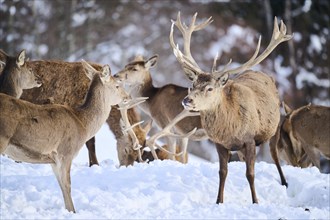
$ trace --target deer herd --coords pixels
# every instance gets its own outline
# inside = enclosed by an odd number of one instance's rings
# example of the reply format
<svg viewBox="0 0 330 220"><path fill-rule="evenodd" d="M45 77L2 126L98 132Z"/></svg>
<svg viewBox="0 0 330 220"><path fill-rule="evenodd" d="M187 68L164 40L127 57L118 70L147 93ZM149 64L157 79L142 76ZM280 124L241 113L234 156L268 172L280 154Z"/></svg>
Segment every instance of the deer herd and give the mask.
<svg viewBox="0 0 330 220"><path fill-rule="evenodd" d="M8 156L18 162L50 164L62 191L65 207L69 211L75 212L71 194L70 172L72 161L85 143L88 149L90 166L98 164L95 149L95 135L104 123L108 124L116 139L119 164L125 166L132 165L136 162L147 162L157 159L172 159L184 163L188 162L187 147L189 141L209 140L215 144L219 159L219 185L216 203L224 203L224 189L231 151L237 151L246 164L246 176L251 189L252 203L258 203L254 182L254 168L256 157L256 146L269 142L271 155L279 172L282 185L289 186L280 165L281 159L294 166L305 167L314 165L320 168L320 154L330 160L330 107L309 105L292 110L283 102L286 115L281 117L280 111L281 103L274 78L264 73L250 69L262 61L281 43L291 39L292 35L287 34L285 24L281 21L279 26L275 16L273 33L269 45L259 56L261 37L259 39L255 53L247 62L235 68L230 68L230 62L221 70L217 69L217 55L214 60L211 72L203 71L196 62L191 53L191 37L193 32L205 29L212 21L212 17L196 25L197 12L193 17L189 26L182 22L180 12L170 28L169 41L175 57L180 64L184 73L192 83L192 88L186 88L171 84L160 87L154 87L150 71L158 61L158 54L146 59L138 55L120 71L112 76L109 66L84 61L78 62L68 62L56 60L46 60L26 61L25 49L16 56L10 56L0 49L0 153ZM175 42L174 35L175 27L181 32L183 39L183 53ZM147 137L153 122L160 129L153 136ZM152 120L142 124L139 111L144 112ZM166 137L164 146L157 145L157 139Z"/></svg>

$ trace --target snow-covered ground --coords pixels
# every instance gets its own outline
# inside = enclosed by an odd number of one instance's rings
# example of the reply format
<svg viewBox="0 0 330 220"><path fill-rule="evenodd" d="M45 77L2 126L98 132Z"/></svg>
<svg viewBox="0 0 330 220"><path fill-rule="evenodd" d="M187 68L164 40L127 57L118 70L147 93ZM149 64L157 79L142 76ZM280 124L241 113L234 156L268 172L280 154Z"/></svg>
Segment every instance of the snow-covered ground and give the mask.
<svg viewBox="0 0 330 220"><path fill-rule="evenodd" d="M249 186L245 177L245 164L241 162L233 162L229 164L229 171L225 187L225 203L220 205L215 204L218 186L218 163L213 163L192 159L185 165L172 161L158 161L148 164L135 164L134 166L118 168L118 162L113 137L105 124L96 136L98 157L101 166L88 167L87 158L87 152L84 146L73 163L71 171L72 183L72 196L77 213L73 214L66 211L60 189L49 165L35 165L24 163L17 163L1 155L1 208L0 219L330 219L330 174L321 174L316 167L302 169L283 165L283 169L289 184L288 188L281 186L278 173L275 165L263 162L257 163L255 167L255 183L259 204L252 204Z"/></svg>

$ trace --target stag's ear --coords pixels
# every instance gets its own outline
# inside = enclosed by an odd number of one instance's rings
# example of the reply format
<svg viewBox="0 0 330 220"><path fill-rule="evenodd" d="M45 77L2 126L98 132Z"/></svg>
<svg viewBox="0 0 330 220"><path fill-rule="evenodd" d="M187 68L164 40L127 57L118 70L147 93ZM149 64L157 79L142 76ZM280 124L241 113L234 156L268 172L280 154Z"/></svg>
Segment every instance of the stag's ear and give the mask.
<svg viewBox="0 0 330 220"><path fill-rule="evenodd" d="M157 54L153 56L146 61L145 62L145 68L147 69L151 69L149 68L154 67L157 62L158 58L158 55Z"/></svg>
<svg viewBox="0 0 330 220"><path fill-rule="evenodd" d="M222 75L218 78L217 77L217 82L222 86L224 86L227 82L229 78L229 74L227 73L226 73Z"/></svg>
<svg viewBox="0 0 330 220"><path fill-rule="evenodd" d="M16 60L16 64L20 67L24 65L25 61L25 57L26 53L25 50L22 50L18 55Z"/></svg>
<svg viewBox="0 0 330 220"><path fill-rule="evenodd" d="M283 100L282 105L283 107L285 111L286 116L287 115L289 114L293 111L292 110Z"/></svg>
<svg viewBox="0 0 330 220"><path fill-rule="evenodd" d="M91 80L92 80L94 75L97 71L96 69L95 69L88 63L84 60L81 61L81 62L85 70L85 73L87 77Z"/></svg>

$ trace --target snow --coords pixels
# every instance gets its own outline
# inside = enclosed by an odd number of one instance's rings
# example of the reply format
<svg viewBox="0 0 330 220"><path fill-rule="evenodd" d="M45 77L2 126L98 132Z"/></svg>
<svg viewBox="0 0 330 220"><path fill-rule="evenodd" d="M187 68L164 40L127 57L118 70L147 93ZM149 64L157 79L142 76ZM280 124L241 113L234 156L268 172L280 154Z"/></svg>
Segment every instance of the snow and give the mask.
<svg viewBox="0 0 330 220"><path fill-rule="evenodd" d="M115 141L108 127L104 125L96 135L97 155L101 166L88 167L87 152L84 146L74 161L71 169L72 189L72 196L77 213L73 214L66 211L60 189L49 165L41 165L22 163L17 163L1 155L1 208L0 219L330 219L330 213L329 201L330 195L330 174L323 174L315 167L303 169L285 165L282 168L289 184L288 188L281 185L278 173L274 164L259 162L255 164L255 183L259 204L252 204L249 186L245 177L245 164L241 162L229 162L229 168L225 189L225 202L219 205L215 205L218 185L218 163L205 162L191 157L189 163L184 165L173 161L158 161L148 164L137 164L127 167L118 167L118 161L116 153Z"/></svg>

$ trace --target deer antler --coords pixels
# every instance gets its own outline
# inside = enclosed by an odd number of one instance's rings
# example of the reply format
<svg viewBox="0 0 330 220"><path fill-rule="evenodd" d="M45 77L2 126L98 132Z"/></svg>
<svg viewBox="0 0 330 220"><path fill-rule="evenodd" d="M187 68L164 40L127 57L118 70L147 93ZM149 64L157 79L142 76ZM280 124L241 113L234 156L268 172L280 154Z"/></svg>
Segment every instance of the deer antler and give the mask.
<svg viewBox="0 0 330 220"><path fill-rule="evenodd" d="M146 147L147 145L150 149L152 154L155 159L158 159L154 147L156 144L156 140L162 137L167 136L171 136L177 138L185 138L189 137L195 133L197 129L198 128L194 128L193 130L186 134L180 135L172 133L171 130L175 125L177 123L183 119L183 118L191 116L194 116L201 115L197 112L191 112L187 110L184 109L181 113L176 116L163 130L155 134L146 141ZM178 153L178 154L170 152L165 149L164 149L161 147L159 147L159 149L164 151L169 154L173 155L178 156L182 154L182 152Z"/></svg>
<svg viewBox="0 0 330 220"><path fill-rule="evenodd" d="M293 34L291 35L287 35L286 32L286 26L281 19L280 25L280 29L277 21L277 17L275 17L274 20L274 25L273 32L271 40L269 44L262 54L260 54L257 58L257 56L259 52L261 40L261 37L259 37L257 48L253 56L251 57L249 61L239 67L230 70L226 70L226 68L220 71L215 71L211 73L218 77L219 77L225 74L226 73L230 75L230 74L234 74L242 72L258 64L266 58L280 43L286 41L290 40L293 36ZM231 61L226 65L227 68ZM216 57L214 63L215 64L216 62Z"/></svg>
<svg viewBox="0 0 330 220"><path fill-rule="evenodd" d="M135 134L133 130L133 126L134 127L142 123L143 123L143 121L130 125L127 112L128 109L133 107L145 101L149 97L141 97L137 98L129 100L124 100L119 104L119 108L122 117L122 121L124 125L124 127L123 131L128 133L131 137L133 142L133 149L138 151L138 155L140 163L141 162L143 162L141 153L140 149L143 147L139 144L139 141Z"/></svg>
<svg viewBox="0 0 330 220"><path fill-rule="evenodd" d="M176 22L172 20L172 24L169 38L171 46L176 57L183 67L187 75L191 80L197 74L193 72L200 72L202 71L194 59L191 54L190 48L191 40L191 36L194 31L196 31L200 30L204 28L212 22L212 17L209 18L205 21L197 25L195 25L197 14L198 13L195 13L192 19L191 23L189 27L181 22L181 19L180 12L178 12L177 18ZM182 34L184 42L184 54L180 51L178 46L174 43L174 39L173 35L174 29L174 24L179 29Z"/></svg>

